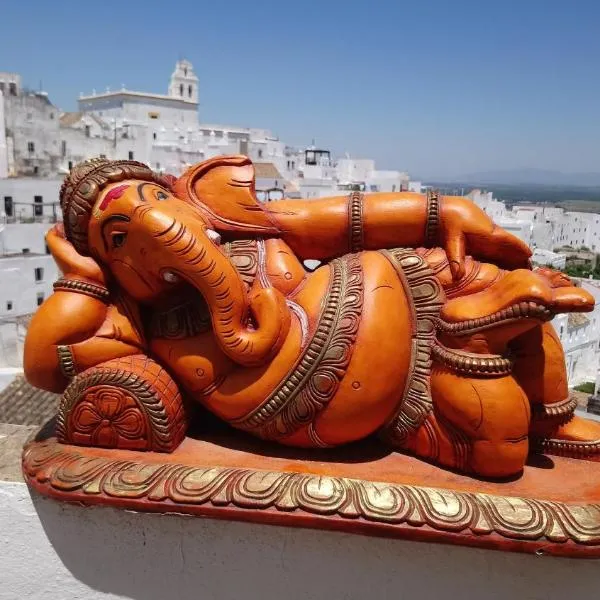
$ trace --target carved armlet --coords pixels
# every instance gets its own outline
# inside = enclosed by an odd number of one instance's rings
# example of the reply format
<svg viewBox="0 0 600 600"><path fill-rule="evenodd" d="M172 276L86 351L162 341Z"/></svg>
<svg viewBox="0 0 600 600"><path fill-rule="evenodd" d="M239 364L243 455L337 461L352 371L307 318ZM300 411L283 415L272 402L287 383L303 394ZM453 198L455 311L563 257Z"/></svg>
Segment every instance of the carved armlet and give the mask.
<svg viewBox="0 0 600 600"><path fill-rule="evenodd" d="M84 294L91 297L106 303L108 302L110 295L109 290L104 286L76 279L61 278L53 284L53 289L56 291L67 291Z"/></svg>
<svg viewBox="0 0 600 600"><path fill-rule="evenodd" d="M364 243L363 220L363 200L364 196L361 192L355 191L350 194L348 198L348 210L349 232L349 243L350 253L359 252L363 250Z"/></svg>
<svg viewBox="0 0 600 600"><path fill-rule="evenodd" d="M433 247L439 244L440 212L440 197L438 192L427 190L427 208L424 243L426 247Z"/></svg>
<svg viewBox="0 0 600 600"><path fill-rule="evenodd" d="M464 375L472 377L499 377L507 375L512 372L513 362L511 358L495 354L480 355L465 351L446 347L442 345L439 341L435 341L432 346L432 354L434 358L450 370L460 375Z"/></svg>

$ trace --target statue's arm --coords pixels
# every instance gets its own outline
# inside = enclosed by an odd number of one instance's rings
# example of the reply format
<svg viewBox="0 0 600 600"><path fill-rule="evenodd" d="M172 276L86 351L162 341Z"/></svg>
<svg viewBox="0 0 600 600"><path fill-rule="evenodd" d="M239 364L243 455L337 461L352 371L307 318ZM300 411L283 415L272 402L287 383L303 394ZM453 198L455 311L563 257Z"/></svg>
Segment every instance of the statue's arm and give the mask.
<svg viewBox="0 0 600 600"><path fill-rule="evenodd" d="M27 331L24 352L24 373L29 382L38 387L58 393L63 391L72 376L88 368L110 359L140 353L141 340L125 311L113 304L109 297L101 271L93 260L77 254L74 249L62 236L61 228L56 228L47 235L48 246L63 274L56 291L42 304L33 317Z"/></svg>
<svg viewBox="0 0 600 600"><path fill-rule="evenodd" d="M57 291L45 301L32 318L26 337L24 352L24 372L28 381L37 387L58 393L62 392L74 375L107 360L139 353L140 349L128 340L118 339L109 332L115 328L111 321L110 314L114 307L109 307L101 301L76 293L64 291Z"/></svg>
<svg viewBox="0 0 600 600"><path fill-rule="evenodd" d="M439 246L445 249L455 278L463 275L465 254L469 253L480 259L511 268L527 266L531 252L523 242L494 224L484 212L468 199L450 196L429 196L408 192L357 194L312 200L283 200L268 204L269 213L280 229L282 237L301 259L325 260L351 251L400 247Z"/></svg>
<svg viewBox="0 0 600 600"><path fill-rule="evenodd" d="M414 247L423 246L427 212L427 202L422 195L407 193L381 193L360 196L360 207L356 200L353 212L352 198L348 196L341 196L312 200L284 200L272 202L268 206L270 212L282 232L282 237L302 259L328 259L351 251L353 225L357 243L359 234L364 249L377 249L398 246L407 246Z"/></svg>

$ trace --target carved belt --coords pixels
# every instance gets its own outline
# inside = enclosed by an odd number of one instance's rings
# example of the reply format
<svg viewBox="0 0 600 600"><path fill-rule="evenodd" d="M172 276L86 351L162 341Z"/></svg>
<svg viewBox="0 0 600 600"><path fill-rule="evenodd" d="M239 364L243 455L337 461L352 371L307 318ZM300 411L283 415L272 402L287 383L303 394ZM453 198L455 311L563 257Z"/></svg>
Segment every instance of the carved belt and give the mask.
<svg viewBox="0 0 600 600"><path fill-rule="evenodd" d="M436 336L436 325L445 296L442 286L425 260L410 249L381 250L395 267L403 284L407 298L411 306L412 338L412 354L410 372L403 395L394 413L381 430L382 435L398 445L402 445L410 434L416 431L432 410L430 378L432 359L432 346Z"/></svg>
<svg viewBox="0 0 600 600"><path fill-rule="evenodd" d="M260 406L244 417L231 421L232 425L266 439L278 439L291 435L304 426L311 425L316 417L329 403L336 394L351 358L362 312L364 291L362 267L358 255L349 255L330 262L331 271L328 292L314 333L291 371L281 384ZM317 437L313 427L309 427L309 436L318 445L324 445Z"/></svg>

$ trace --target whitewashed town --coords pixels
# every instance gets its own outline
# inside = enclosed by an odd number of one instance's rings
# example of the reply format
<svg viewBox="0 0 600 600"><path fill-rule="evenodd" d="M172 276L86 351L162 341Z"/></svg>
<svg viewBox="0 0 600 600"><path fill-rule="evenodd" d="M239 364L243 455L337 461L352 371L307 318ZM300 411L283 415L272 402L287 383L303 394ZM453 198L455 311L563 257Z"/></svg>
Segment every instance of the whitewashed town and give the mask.
<svg viewBox="0 0 600 600"><path fill-rule="evenodd" d="M246 154L255 162L257 195L264 202L284 197L313 199L356 189L368 192L423 191L428 185L411 179L405 171L378 170L373 159L333 156L329 149L316 147L292 148L267 129L205 123L199 113L199 81L189 60L177 61L165 94L119 89L95 90L79 95L77 112L62 112L43 91L33 91L24 86L19 74L0 72L0 195L3 199L0 209L0 390L22 372L22 345L30 316L50 293L58 272L45 244L44 234L61 216L57 197L63 176L78 162L93 157L139 160L159 172L178 174L194 163L222 154ZM600 213L569 212L549 205L513 205L510 209L491 192L475 189L466 194L498 224L534 248L533 263L563 270L569 261L595 266L596 253L600 254ZM600 280L582 279L580 284L597 298L596 308L593 313L560 315L553 319L566 353L570 386L597 382L600 359Z"/></svg>

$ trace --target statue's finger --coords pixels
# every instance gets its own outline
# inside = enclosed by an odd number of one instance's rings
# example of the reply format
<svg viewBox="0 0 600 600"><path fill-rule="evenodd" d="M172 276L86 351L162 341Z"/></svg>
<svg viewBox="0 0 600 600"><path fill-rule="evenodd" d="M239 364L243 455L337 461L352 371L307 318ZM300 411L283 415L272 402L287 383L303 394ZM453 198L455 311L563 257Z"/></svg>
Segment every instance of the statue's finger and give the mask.
<svg viewBox="0 0 600 600"><path fill-rule="evenodd" d="M465 268L464 264L465 260L465 240L464 236L460 231L455 233L451 233L447 236L445 248L451 272L454 280L458 280L464 276Z"/></svg>

